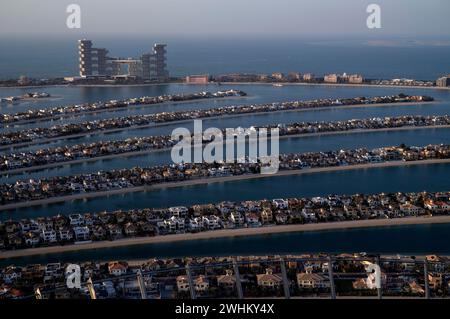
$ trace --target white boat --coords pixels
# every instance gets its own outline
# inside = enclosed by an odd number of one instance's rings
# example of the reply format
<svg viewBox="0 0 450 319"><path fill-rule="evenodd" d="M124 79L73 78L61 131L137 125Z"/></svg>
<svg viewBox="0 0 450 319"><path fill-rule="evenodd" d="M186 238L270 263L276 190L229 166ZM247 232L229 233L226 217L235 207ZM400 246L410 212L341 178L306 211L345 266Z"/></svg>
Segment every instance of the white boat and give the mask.
<svg viewBox="0 0 450 319"><path fill-rule="evenodd" d="M283 85L279 83L276 83L272 85L275 87L283 87Z"/></svg>

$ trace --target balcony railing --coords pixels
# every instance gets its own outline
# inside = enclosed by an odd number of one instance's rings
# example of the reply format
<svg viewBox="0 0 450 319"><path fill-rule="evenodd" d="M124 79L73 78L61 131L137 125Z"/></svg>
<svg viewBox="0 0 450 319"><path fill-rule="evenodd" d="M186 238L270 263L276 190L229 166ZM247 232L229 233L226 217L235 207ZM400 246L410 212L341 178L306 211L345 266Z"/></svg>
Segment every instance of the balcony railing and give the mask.
<svg viewBox="0 0 450 319"><path fill-rule="evenodd" d="M195 282L206 269L216 269L232 271L234 279L232 291L228 289L226 297L241 299L256 297L293 299L298 298L323 298L332 299L361 297L366 298L424 298L428 299L435 298L447 298L447 294L440 296L432 293L429 280L430 269L436 270L436 266L444 267L441 277L449 274L445 273L449 268L450 262L433 262L408 258L355 257L349 258L344 258L332 256L304 258L284 257L277 258L236 260L228 262L198 265L187 265L183 267L177 267L148 271L140 271L136 273L116 276L94 281L89 279L82 283L81 290L87 292L90 298L97 299L96 289L103 283L109 281L123 284L117 285L123 287L133 282L136 288L134 298L148 299L155 298L155 292L146 281L155 279L161 281L152 284L161 286L168 281L174 284L174 276L182 274L188 281L189 291L184 295L175 298L223 298L224 296L213 296L204 291L199 289ZM365 278L370 273L337 272L335 266L344 263L358 265L363 263L378 266L384 274L391 278L415 276L419 282L418 286L423 292L415 295L386 293L389 288L387 282L382 281L379 287L365 290L366 294L354 293L348 290L343 291L338 282L351 280L357 278ZM315 272L328 279L326 288L299 290L296 282L293 278L291 268L286 265L299 264L308 265L316 263L324 265L322 272ZM253 264L264 264L279 270L278 276L283 283L274 287L260 290L263 294L256 295L252 294L254 286L249 288L248 281L249 274L245 272ZM171 291L165 293L160 288L156 294L156 298L174 298L177 289L176 284ZM414 270L406 270L396 271L385 269L386 265L391 267L395 265L410 265ZM65 285L60 285L45 291L45 296L65 287ZM33 296L26 297L42 299L44 294L39 291ZM219 286L214 286L215 291L220 291ZM134 294L128 294L128 298Z"/></svg>

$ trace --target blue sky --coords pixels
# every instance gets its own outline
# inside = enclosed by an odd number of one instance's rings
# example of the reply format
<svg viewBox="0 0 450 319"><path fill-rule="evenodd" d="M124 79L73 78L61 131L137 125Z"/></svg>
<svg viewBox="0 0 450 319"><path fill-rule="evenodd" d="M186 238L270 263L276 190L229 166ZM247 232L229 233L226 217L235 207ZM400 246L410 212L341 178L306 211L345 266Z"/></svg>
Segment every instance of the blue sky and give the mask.
<svg viewBox="0 0 450 319"><path fill-rule="evenodd" d="M252 0L73 0L0 0L0 36L22 35L41 36L77 36L92 35L175 36L244 37L248 36L263 37L335 37L358 36L389 37L387 36L450 38L450 1L444 0ZM370 30L366 28L366 6L371 3L380 4L382 11L382 29ZM66 28L66 6L71 3L80 4L82 12L82 28L77 30Z"/></svg>

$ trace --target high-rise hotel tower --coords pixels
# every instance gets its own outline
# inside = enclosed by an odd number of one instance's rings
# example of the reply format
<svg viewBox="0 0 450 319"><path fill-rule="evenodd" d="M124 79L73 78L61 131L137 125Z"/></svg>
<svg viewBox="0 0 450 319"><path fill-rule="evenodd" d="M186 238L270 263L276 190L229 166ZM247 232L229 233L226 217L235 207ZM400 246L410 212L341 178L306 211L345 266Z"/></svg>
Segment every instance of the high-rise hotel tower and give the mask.
<svg viewBox="0 0 450 319"><path fill-rule="evenodd" d="M170 77L167 69L166 54L166 44L154 44L152 52L143 54L139 59L108 57L108 50L101 48L93 48L92 41L83 39L78 41L79 61L79 72L81 77L112 76L128 76L139 77L146 80L150 80L165 81ZM128 74L121 74L121 65L126 65L128 68Z"/></svg>

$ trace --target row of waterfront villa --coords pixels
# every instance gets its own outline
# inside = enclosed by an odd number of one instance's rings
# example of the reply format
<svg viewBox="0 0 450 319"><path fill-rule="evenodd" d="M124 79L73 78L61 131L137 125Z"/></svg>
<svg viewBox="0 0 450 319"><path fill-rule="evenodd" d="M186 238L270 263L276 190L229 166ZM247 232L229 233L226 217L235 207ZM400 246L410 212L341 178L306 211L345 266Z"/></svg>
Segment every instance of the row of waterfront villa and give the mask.
<svg viewBox="0 0 450 319"><path fill-rule="evenodd" d="M246 176L261 174L261 169L268 167L271 163L266 164L254 159L246 157L238 159L231 163L221 163L213 162L168 164L144 168L138 167L126 169L103 171L78 175L52 177L40 179L20 180L13 183L0 184L0 209L4 205L37 200L56 198L69 195L83 195L91 193L119 190L133 189L137 190L141 187L159 184L193 180L207 179L219 177ZM305 169L339 167L358 165L369 165L399 161L422 161L434 159L447 160L450 156L450 145L440 145L417 147L409 147L405 145L379 148L371 150L362 149L282 154L278 157L279 171L291 171Z"/></svg>
<svg viewBox="0 0 450 319"><path fill-rule="evenodd" d="M160 136L138 137L115 141L103 141L86 144L79 144L71 146L63 146L54 148L40 149L35 151L15 153L11 153L0 155L0 171L5 171L23 168L36 168L50 164L57 163L61 163L118 154L126 154L126 153L169 148L175 145L177 141L173 140L171 136L168 135L164 136ZM446 126L450 125L450 116L444 115L442 116L406 116L364 119L360 120L355 119L346 121L328 122L306 122L287 124L280 124L260 126L247 129L236 130L237 134L233 135L233 139L240 135L248 135L253 131L257 133L257 129L266 128L270 134L270 129L279 128L279 136L284 136L332 132L345 132L367 130L401 128L409 127L413 128ZM203 142L206 143L211 141L203 138ZM221 132L225 135L225 129Z"/></svg>
<svg viewBox="0 0 450 319"><path fill-rule="evenodd" d="M166 102L178 102L199 100L206 99L213 99L237 96L246 96L245 92L237 90L227 90L213 93L209 92L203 92L184 94L173 94L157 96L154 97L146 96L121 100L111 100L103 102L99 102L60 106L50 107L42 109L33 109L12 114L1 114L0 119L0 123L14 123L44 119L51 119L71 115L120 109L129 107L130 106L139 106L159 104Z"/></svg>
<svg viewBox="0 0 450 319"><path fill-rule="evenodd" d="M191 232L191 233L227 229L295 224L320 223L359 220L397 218L416 216L446 214L450 213L450 192L431 193L423 192L421 193L402 193L365 195L357 194L349 196L345 195L330 195L326 197L251 200L239 202L223 202L212 204L194 205L190 207L181 206L157 209L137 209L122 211L61 215L32 219L8 220L0 224L0 249L16 249L90 241L116 240L128 237L151 236L158 236Z"/></svg>
<svg viewBox="0 0 450 319"><path fill-rule="evenodd" d="M423 96L410 96L399 94L401 95L373 97L362 97L342 99L321 99L309 101L296 101L249 105L229 106L207 109L167 112L113 118L82 122L82 123L61 124L50 127L43 127L0 133L0 145L11 145L52 138L65 137L72 135L86 134L94 132L124 128L144 126L157 123L162 123L207 118L228 115L238 115L265 112L270 112L294 110L311 109L325 107L346 106L364 104L381 104L411 102L428 102L433 100L433 97Z"/></svg>
<svg viewBox="0 0 450 319"><path fill-rule="evenodd" d="M377 282L374 274L369 271L371 265L378 263L381 268L380 283L386 296L424 297L427 293L442 297L450 294L450 279L448 275L450 261L446 256L428 255L424 257L406 256L383 256L379 258L362 253L354 254L343 253L338 255L330 256L321 254L311 255L268 256L192 257L160 259L153 259L138 262L114 261L105 262L91 261L79 264L82 288L68 288L65 284L70 272L65 269L70 264L54 263L17 266L12 265L0 269L0 299L12 299L34 297L45 299L90 298L94 291L97 299L116 298L141 299L144 291L146 298L190 298L194 292L196 297L237 298L241 290L244 297L286 297L286 290L290 296L307 297L328 297L332 286L335 293L341 296L373 296L377 294ZM424 262L428 264L428 272L424 276L423 267ZM93 282L91 289L86 286L86 281ZM190 272L185 271L189 266Z"/></svg>

